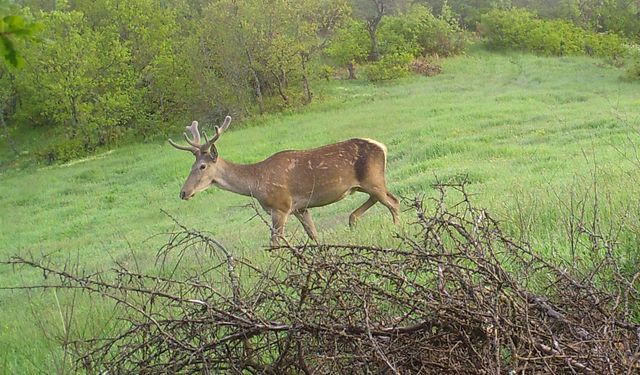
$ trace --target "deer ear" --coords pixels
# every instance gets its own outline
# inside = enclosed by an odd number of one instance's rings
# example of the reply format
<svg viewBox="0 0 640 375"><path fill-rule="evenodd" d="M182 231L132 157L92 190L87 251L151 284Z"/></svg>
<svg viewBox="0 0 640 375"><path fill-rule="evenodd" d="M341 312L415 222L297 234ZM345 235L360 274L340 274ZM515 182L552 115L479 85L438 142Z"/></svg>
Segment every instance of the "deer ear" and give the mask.
<svg viewBox="0 0 640 375"><path fill-rule="evenodd" d="M216 146L215 148L215 144L212 143L210 147L209 152L211 158L214 163L217 161L218 156L218 152Z"/></svg>

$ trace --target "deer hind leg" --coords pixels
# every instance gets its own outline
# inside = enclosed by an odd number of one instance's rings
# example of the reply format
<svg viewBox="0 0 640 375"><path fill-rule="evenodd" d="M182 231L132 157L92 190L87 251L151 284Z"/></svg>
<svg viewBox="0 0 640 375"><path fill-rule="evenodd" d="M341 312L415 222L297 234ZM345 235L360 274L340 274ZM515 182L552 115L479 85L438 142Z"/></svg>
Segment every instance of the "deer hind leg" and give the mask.
<svg viewBox="0 0 640 375"><path fill-rule="evenodd" d="M316 230L315 225L312 219L311 214L307 209L301 209L293 212L294 214L301 223L304 229L307 234L313 241L318 242L318 235Z"/></svg>
<svg viewBox="0 0 640 375"><path fill-rule="evenodd" d="M352 229L354 227L356 223L360 216L361 216L371 207L379 200L372 195L370 195L369 199L352 213L349 217L349 225Z"/></svg>
<svg viewBox="0 0 640 375"><path fill-rule="evenodd" d="M394 224L398 225L399 221L399 200L385 188L377 188L372 190L370 194L388 208L392 216Z"/></svg>
<svg viewBox="0 0 640 375"><path fill-rule="evenodd" d="M289 215L289 212L282 211L278 210L271 210L272 223L271 234L271 246L274 247L278 246L280 238L282 238L284 233L284 227Z"/></svg>

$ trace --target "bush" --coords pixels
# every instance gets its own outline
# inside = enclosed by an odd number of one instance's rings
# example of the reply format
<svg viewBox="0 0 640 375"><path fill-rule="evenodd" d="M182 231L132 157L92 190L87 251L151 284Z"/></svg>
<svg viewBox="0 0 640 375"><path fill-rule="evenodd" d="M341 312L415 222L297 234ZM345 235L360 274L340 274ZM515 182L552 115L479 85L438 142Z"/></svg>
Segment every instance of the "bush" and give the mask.
<svg viewBox="0 0 640 375"><path fill-rule="evenodd" d="M584 45L585 47L585 52L590 55L600 57L610 57L615 58L623 56L627 51L627 47L625 47L625 40L616 34L606 34L588 33L585 37Z"/></svg>
<svg viewBox="0 0 640 375"><path fill-rule="evenodd" d="M416 7L414 12L418 18L418 25L416 37L416 41L420 48L420 52L423 56L435 54L442 56L450 56L459 54L463 52L469 44L470 40L468 33L463 30L455 23L450 22L443 18L438 18L434 16L422 7Z"/></svg>
<svg viewBox="0 0 640 375"><path fill-rule="evenodd" d="M614 34L605 34L584 30L567 21L561 20L543 20L536 18L534 14L526 10L514 8L510 10L494 10L483 16L479 31L487 38L488 46L495 49L517 49L535 52L540 54L553 56L574 55L586 55L610 58L617 58L625 53L624 39Z"/></svg>
<svg viewBox="0 0 640 375"><path fill-rule="evenodd" d="M526 38L525 35L530 28L534 19L533 14L523 9L513 9L508 11L498 10L491 11L483 16L481 22L478 26L478 30L483 36L487 38L488 46L495 49L522 49L526 47L522 44Z"/></svg>
<svg viewBox="0 0 640 375"><path fill-rule="evenodd" d="M629 56L627 60L627 65L626 74L628 78L636 80L640 80L640 45L634 45L629 48Z"/></svg>
<svg viewBox="0 0 640 375"><path fill-rule="evenodd" d="M366 67L365 74L368 80L375 82L394 79L403 77L407 75L409 71L409 65L412 59L412 55L408 53L395 53L391 54L385 55L377 62Z"/></svg>
<svg viewBox="0 0 640 375"><path fill-rule="evenodd" d="M160 260L151 273L143 273L121 261L92 273L71 260L59 266L51 258L17 255L0 262L0 266L45 276L28 284L18 284L12 289L81 291L109 312L103 326L112 327L106 335L103 330L73 330L68 336L56 335L58 331L43 324L43 331L65 349L76 365L74 373L148 374L153 373L224 373L232 367L237 373L318 374L532 374L536 373L637 374L638 311L640 304L638 260L635 252L637 235L633 218L610 228L601 224L604 214L589 214L590 199L580 200L567 214L576 225L567 232L566 245L549 254L521 239L529 237L530 231L512 234L508 224L472 202L463 184L434 185L433 202L426 203L423 195L410 200L414 216L411 227L394 237L393 247L352 243L324 244L288 242L269 251L265 262L233 253L208 234L178 224L156 256ZM67 298L66 311L79 308L75 298ZM67 322L86 324L69 318ZM189 264L189 259L204 260Z"/></svg>
<svg viewBox="0 0 640 375"><path fill-rule="evenodd" d="M36 158L48 164L52 164L56 162L66 162L85 156L93 150L89 143L85 142L78 138L73 139L63 140L36 152Z"/></svg>
<svg viewBox="0 0 640 375"><path fill-rule="evenodd" d="M469 43L469 38L467 33L458 27L456 23L450 22L443 18L435 17L425 6L415 5L407 13L396 16L387 17L379 28L381 53L409 53L415 56L437 54L441 56L449 56L461 53Z"/></svg>

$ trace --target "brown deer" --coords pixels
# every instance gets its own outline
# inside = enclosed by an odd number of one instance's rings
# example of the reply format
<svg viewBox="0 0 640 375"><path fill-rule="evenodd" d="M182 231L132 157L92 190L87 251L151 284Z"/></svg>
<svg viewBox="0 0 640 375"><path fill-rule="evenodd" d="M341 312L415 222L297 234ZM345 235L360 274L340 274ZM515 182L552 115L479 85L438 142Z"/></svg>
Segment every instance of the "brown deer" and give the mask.
<svg viewBox="0 0 640 375"><path fill-rule="evenodd" d="M183 132L185 139L190 146L181 146L169 139L169 143L175 148L192 152L196 159L179 195L182 199L187 200L212 185L216 185L223 189L257 199L261 206L271 215L272 223L271 246L277 246L279 238L283 235L284 226L290 214L294 214L299 220L310 238L317 242L317 232L308 208L324 206L338 201L356 191L368 193L370 198L349 216L349 225L353 226L361 215L377 202L381 202L391 213L394 224L398 222L399 201L386 188L384 175L386 164L386 148L382 143L368 139L356 138L310 150L291 150L279 152L258 163L245 165L236 164L219 158L215 143L230 124L232 118L227 115L221 127L215 126L215 135L209 141L204 133L205 142L202 144L197 120L185 128L191 132L192 140Z"/></svg>

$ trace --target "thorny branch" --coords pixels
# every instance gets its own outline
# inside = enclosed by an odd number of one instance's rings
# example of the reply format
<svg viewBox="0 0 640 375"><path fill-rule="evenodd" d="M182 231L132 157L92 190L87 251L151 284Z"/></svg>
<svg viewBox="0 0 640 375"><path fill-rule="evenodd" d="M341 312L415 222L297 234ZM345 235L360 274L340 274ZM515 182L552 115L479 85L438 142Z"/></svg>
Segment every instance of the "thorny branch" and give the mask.
<svg viewBox="0 0 640 375"><path fill-rule="evenodd" d="M189 229L174 220L178 228L158 254L158 275L136 273L120 265L110 274L105 272L80 275L57 269L46 261L16 257L2 263L38 269L50 275L42 284L25 288L77 288L115 302L120 318L111 337L77 338L75 348L78 368L90 373L233 373L237 374L330 373L375 373L518 374L541 373L631 374L640 372L639 271L615 257L615 240L585 241L584 255L599 254L591 269L566 269L562 263L538 255L529 245L512 239L489 213L473 206L463 184L435 186L440 195L433 202L419 197L410 202L417 216L411 234L398 237L397 248L335 244L290 244L270 250L270 264L258 264L235 256L211 235ZM207 262L197 262L197 268L183 259L196 252L209 254ZM591 229L584 236L606 236ZM458 198L457 204L448 204L451 196Z"/></svg>

